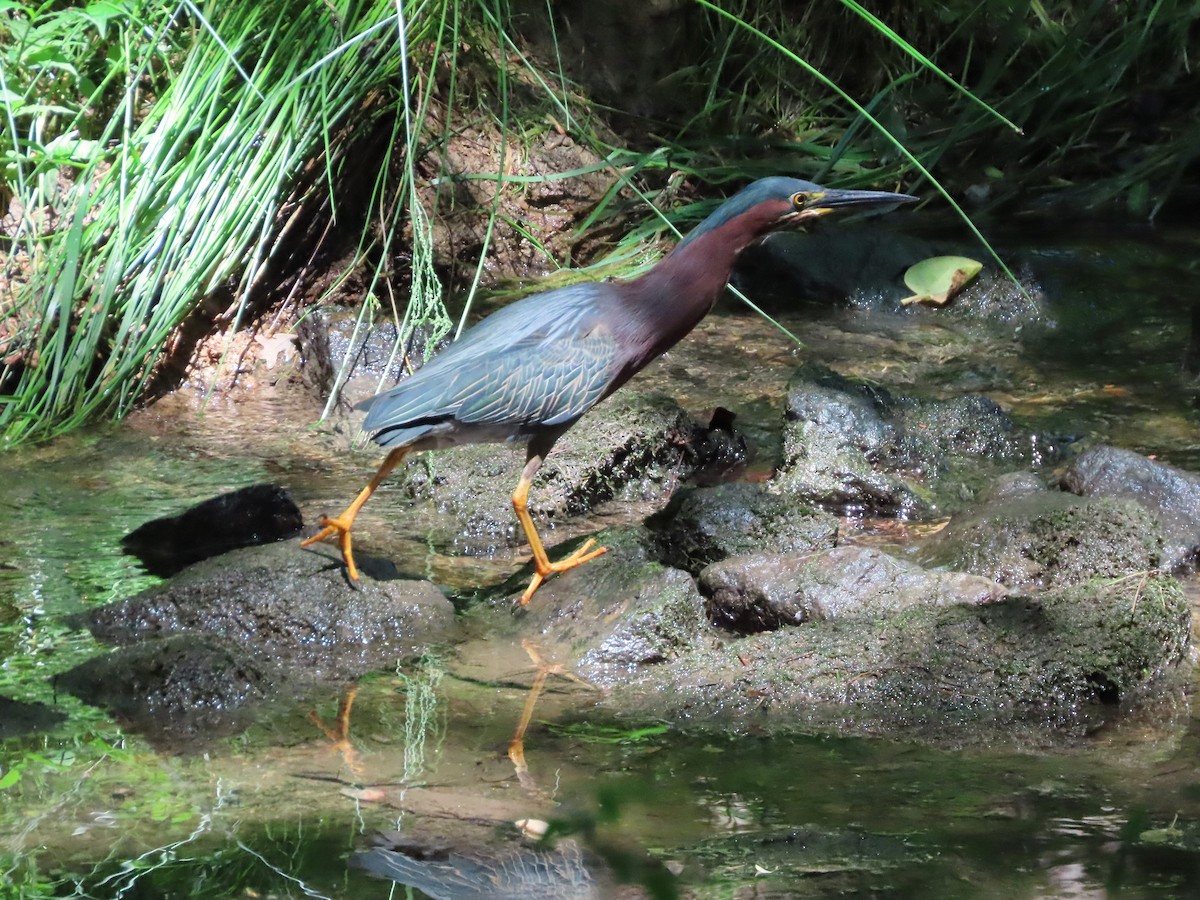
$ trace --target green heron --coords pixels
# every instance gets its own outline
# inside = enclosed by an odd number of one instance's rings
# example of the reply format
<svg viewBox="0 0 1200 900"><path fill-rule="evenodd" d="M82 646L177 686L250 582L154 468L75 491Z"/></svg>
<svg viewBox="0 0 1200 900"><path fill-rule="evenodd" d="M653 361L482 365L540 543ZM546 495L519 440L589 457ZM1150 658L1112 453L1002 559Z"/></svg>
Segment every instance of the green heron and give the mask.
<svg viewBox="0 0 1200 900"><path fill-rule="evenodd" d="M556 441L582 416L690 332L713 307L723 291L740 251L774 230L799 227L828 213L909 202L917 198L890 192L835 190L785 176L758 179L723 203L647 273L627 281L572 285L523 298L483 319L407 379L359 405L368 412L362 428L374 432L374 441L391 450L370 482L339 517L321 517L321 531L301 544L305 547L336 533L350 579L358 580L349 533L359 511L379 485L409 452L480 442L526 442L527 460L512 496L512 505L532 549L535 572L520 602L525 605L547 576L568 570L606 552L591 539L560 561L551 563L526 506L532 480Z"/></svg>

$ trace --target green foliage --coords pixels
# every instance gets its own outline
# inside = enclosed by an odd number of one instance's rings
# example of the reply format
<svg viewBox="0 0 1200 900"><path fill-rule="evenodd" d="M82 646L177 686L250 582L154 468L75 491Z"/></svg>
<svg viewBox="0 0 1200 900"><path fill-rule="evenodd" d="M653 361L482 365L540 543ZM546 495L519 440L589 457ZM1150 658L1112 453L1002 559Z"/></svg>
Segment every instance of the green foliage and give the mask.
<svg viewBox="0 0 1200 900"><path fill-rule="evenodd" d="M444 711L439 701L438 687L445 672L439 660L426 656L412 674L406 674L398 670L397 674L402 680L405 691L404 757L403 780L406 784L414 783L426 773L430 763L430 751L439 751L445 735Z"/></svg>
<svg viewBox="0 0 1200 900"><path fill-rule="evenodd" d="M609 66L595 64L590 27L572 35L571 16L606 15L584 4L467 3L152 0L94 0L71 5L0 0L0 199L17 217L5 273L17 287L0 298L0 446L50 437L101 413L124 414L145 393L164 349L190 317L232 331L308 264L328 225L362 231L351 266L371 261L363 318L382 310L399 320L403 345L425 323L428 349L450 328L434 268L431 214L416 198L417 182L494 180L497 194L469 293L480 285L504 186L571 175L513 174L503 157L495 172L447 172L439 158L455 136L472 126L504 147L535 142L550 122L596 152L597 165L620 176L579 226L582 233L633 207L638 222L603 261L605 271L647 264L646 241L702 215L702 206L677 203L682 179L719 185L782 172L847 187L931 183L953 207L964 194L979 206L1029 206L1032 196L1056 195L1076 206L1118 205L1124 214L1151 218L1185 179L1200 154L1200 101L1190 89L1189 41L1200 13L1186 0L1082 1L1056 6L973 0L879 12L856 0L834 4L698 2L658 12L680 35L653 30L653 48L626 26L614 33L621 57ZM408 299L392 297L394 259L408 257ZM345 185L363 182L366 201L347 208ZM943 190L931 176L934 169L957 190ZM600 87L606 76L619 82L607 95Z"/></svg>
<svg viewBox="0 0 1200 900"><path fill-rule="evenodd" d="M29 276L0 316L1 381L13 385L11 396L0 397L0 424L4 444L51 436L102 412L129 411L146 386L166 340L193 310L204 308L228 327L237 327L256 289L281 276L298 236L321 215L339 215L331 189L356 163L352 154L380 123L391 119L402 134L420 130L409 102L405 47L439 38L441 22L389 2L312 4L306 0L196 5L148 0L139 8L97 2L80 10L44 5L27 18L9 12L2 28L13 38L25 85L17 91L4 84L10 166L25 213L13 246L24 250ZM380 177L371 205L389 229L411 201L411 169L396 188ZM64 153L82 158L68 186L53 193L57 215L38 215L43 196L29 189L39 176L60 176ZM53 102L56 96L81 96L97 59L111 60L97 90L72 106ZM419 313L436 321L441 302L429 276L420 280ZM72 126L86 119L97 119L95 140L83 147ZM103 101L109 87L119 88L110 115ZM147 74L170 67L170 77L157 82ZM94 29L99 43L72 39ZM29 102L48 93L51 103Z"/></svg>
<svg viewBox="0 0 1200 900"><path fill-rule="evenodd" d="M662 724L632 728L623 728L582 723L562 725L547 724L551 732L563 734L585 743L614 744L624 745L647 742L654 738L659 737L669 732L669 726Z"/></svg>
<svg viewBox="0 0 1200 900"><path fill-rule="evenodd" d="M1186 0L1140 0L1122 5L1090 0L1052 6L985 0L879 11L850 0L835 4L813 4L799 14L771 4L717 5L700 2L714 11L712 38L719 64L708 69L710 105L677 140L692 143L706 116L725 115L723 134L761 133L767 139L762 154L776 164L789 153L798 161L811 154L807 169L817 181L835 177L854 185L860 177L886 184L906 176L914 158L962 191L970 185L978 203L1029 205L1030 198L1057 194L1091 207L1114 204L1123 215L1154 216L1200 154L1197 94L1189 89L1194 33L1200 10ZM794 52L793 66L779 66L780 50ZM825 90L795 77L803 72L827 85Z"/></svg>

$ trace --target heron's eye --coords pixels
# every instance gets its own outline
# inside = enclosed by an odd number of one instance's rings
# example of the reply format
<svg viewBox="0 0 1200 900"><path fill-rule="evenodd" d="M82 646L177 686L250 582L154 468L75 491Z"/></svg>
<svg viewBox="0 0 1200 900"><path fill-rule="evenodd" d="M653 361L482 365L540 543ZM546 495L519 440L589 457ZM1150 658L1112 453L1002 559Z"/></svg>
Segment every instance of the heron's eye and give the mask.
<svg viewBox="0 0 1200 900"><path fill-rule="evenodd" d="M808 203L809 195L803 192L798 192L791 196L791 202L794 208L801 209Z"/></svg>

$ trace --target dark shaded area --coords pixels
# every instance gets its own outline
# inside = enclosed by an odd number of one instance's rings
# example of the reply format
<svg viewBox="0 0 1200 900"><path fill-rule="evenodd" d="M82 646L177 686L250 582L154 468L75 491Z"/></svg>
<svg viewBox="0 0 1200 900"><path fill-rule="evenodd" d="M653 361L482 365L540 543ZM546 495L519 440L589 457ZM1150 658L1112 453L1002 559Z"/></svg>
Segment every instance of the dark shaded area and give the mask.
<svg viewBox="0 0 1200 900"><path fill-rule="evenodd" d="M935 7L867 3L865 8L1022 129L1014 131L923 71L851 9L841 5L787 3L738 7L727 19L692 4L575 1L555 3L553 28L539 4L527 0L514 6L514 23L549 68L559 64L596 99L614 108L607 119L631 146L652 150L664 134L714 183L757 167L781 170L839 166L842 171L891 170L896 156L890 145L867 130L849 149L838 146L832 158L808 159L799 140L808 112L820 109L838 127L844 120L798 79L799 68L733 19L739 16L803 59L861 102L872 97L872 111L885 128L926 161L969 208L1005 206L1085 219L1102 206L1113 216L1148 216L1160 202L1185 213L1197 203L1196 102L1188 51L1195 44L1195 13L1181 5L1080 3L1058 4L1052 14L1036 14L1027 5L950 3Z"/></svg>
<svg viewBox="0 0 1200 900"><path fill-rule="evenodd" d="M286 671L261 654L240 647L234 642L210 635L181 635L145 642L91 659L53 679L55 687L106 711L125 727L142 734L159 747L195 752L213 739L236 733L254 722L263 703L290 684Z"/></svg>
<svg viewBox="0 0 1200 900"><path fill-rule="evenodd" d="M428 346L430 327L422 325L413 330L404 346L397 346L400 335L394 322L384 320L367 329L359 329L359 311L344 307L330 306L317 309L297 323L296 330L304 360L303 379L322 398L336 392L340 406L346 410L405 377L410 367L416 367L436 348Z"/></svg>
<svg viewBox="0 0 1200 900"><path fill-rule="evenodd" d="M19 701L0 695L0 740L24 734L43 732L48 730L65 720L66 715L41 703L30 703Z"/></svg>
<svg viewBox="0 0 1200 900"><path fill-rule="evenodd" d="M156 519L145 523L124 537L121 542L124 552L137 558L149 573L161 577L170 577L189 565L234 549L279 541L297 535L303 526L301 513L285 489L276 484L258 484L220 495L204 501L178 515Z"/></svg>

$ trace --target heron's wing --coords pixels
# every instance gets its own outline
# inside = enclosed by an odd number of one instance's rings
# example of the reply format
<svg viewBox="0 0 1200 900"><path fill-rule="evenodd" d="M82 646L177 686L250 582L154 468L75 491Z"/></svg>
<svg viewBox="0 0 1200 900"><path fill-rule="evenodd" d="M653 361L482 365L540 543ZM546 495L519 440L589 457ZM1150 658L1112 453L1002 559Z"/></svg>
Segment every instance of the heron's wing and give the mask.
<svg viewBox="0 0 1200 900"><path fill-rule="evenodd" d="M541 341L535 336L513 345L502 359L482 358L457 372L452 390L457 406L454 418L462 422L476 424L536 423L546 425L565 424L577 418L602 399L614 378L613 364L617 348L611 331L599 327L583 335L576 335L568 340Z"/></svg>
<svg viewBox="0 0 1200 900"><path fill-rule="evenodd" d="M484 425L568 424L604 397L620 372L620 350L611 325L611 317L617 310L611 285L590 284L566 288L522 300L487 318L408 379L364 404L370 410L363 428L374 431L447 421Z"/></svg>

